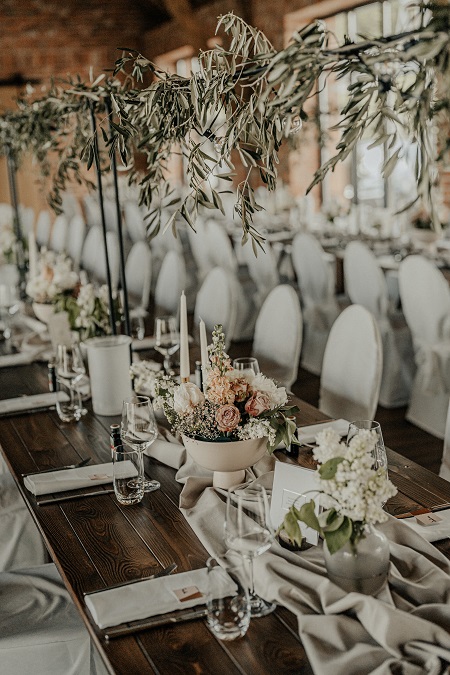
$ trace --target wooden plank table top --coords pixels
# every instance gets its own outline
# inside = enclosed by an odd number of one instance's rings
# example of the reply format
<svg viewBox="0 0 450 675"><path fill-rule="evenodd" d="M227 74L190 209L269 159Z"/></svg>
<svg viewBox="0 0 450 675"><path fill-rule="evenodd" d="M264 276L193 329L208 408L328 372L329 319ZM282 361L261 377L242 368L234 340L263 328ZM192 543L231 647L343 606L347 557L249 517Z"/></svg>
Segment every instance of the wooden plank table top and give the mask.
<svg viewBox="0 0 450 675"><path fill-rule="evenodd" d="M74 463L87 456L97 463L110 461L109 425L118 420L89 414L76 424L62 424L55 410L0 418L0 443L3 454L44 539L50 555L57 567L109 671L118 675L193 673L305 674L312 672L297 632L297 621L291 613L280 606L272 615L252 621L245 639L228 643L217 640L208 629L204 620L156 628L106 642L88 614L82 594L125 581L148 576L175 561L179 572L204 567L208 554L180 512L177 504L182 486L173 479L176 471L146 457L146 473L161 482L161 490L146 495L140 505L122 507L111 494L38 507L34 497L23 487L23 473ZM387 506L391 513L398 514L433 502L434 508L450 501L450 484L394 452L388 451L389 464L393 469L392 478L402 481L399 494ZM7 398L45 391L47 384L46 368L37 364L1 370L0 398ZM295 401L299 405L298 424L310 424L328 419L319 410L301 401ZM310 451L301 449L299 462L306 465L311 462ZM450 558L450 550L446 540L437 545Z"/></svg>

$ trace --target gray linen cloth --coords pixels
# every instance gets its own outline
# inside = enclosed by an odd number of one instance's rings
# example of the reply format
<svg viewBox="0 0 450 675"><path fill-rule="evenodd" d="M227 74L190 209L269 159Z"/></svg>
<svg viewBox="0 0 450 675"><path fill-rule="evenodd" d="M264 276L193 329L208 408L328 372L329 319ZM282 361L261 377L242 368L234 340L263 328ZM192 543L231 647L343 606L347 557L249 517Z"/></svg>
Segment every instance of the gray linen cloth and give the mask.
<svg viewBox="0 0 450 675"><path fill-rule="evenodd" d="M391 559L389 583L375 598L357 593L347 593L327 579L321 545L300 553L290 553L274 542L272 549L254 560L256 592L268 601L275 601L290 610L297 616L300 636L314 672L318 675L381 675L394 673L398 675L436 675L450 671L450 563L439 551L404 523L392 517L380 527L389 539ZM199 467L189 458L177 474L177 480L185 485L179 498L181 511L211 556L225 553L223 534L226 500L226 491L212 489L212 473ZM273 481L273 458L265 457L246 474L247 486L257 482L270 489Z"/></svg>

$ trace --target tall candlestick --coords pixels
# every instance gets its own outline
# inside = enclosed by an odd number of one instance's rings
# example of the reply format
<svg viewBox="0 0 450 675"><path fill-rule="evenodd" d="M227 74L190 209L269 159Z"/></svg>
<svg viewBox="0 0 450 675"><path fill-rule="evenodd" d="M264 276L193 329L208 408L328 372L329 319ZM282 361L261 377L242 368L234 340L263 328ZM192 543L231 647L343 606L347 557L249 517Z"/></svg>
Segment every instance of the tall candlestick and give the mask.
<svg viewBox="0 0 450 675"><path fill-rule="evenodd" d="M188 338L186 297L183 290L180 300L180 378L181 382L185 382L189 381L190 372L189 353Z"/></svg>
<svg viewBox="0 0 450 675"><path fill-rule="evenodd" d="M202 378L203 384L203 390L205 390L205 385L204 385L209 364L207 344L207 339L205 322L200 318L199 327L200 342L201 356Z"/></svg>
<svg viewBox="0 0 450 675"><path fill-rule="evenodd" d="M28 235L28 245L29 267L29 278L32 279L37 276L37 251L35 234L33 229L31 229Z"/></svg>

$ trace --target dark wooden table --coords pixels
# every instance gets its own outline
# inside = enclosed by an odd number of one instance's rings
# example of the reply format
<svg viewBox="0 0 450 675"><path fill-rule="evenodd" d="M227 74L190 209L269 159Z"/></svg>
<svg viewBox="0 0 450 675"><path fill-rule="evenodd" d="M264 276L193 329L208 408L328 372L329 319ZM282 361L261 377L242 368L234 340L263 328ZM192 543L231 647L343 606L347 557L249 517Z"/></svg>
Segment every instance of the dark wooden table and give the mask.
<svg viewBox="0 0 450 675"><path fill-rule="evenodd" d="M173 674L199 673L300 674L312 672L298 635L296 618L281 606L272 615L252 621L245 639L229 643L220 642L211 634L203 620L154 629L105 642L100 631L91 621L84 604L83 593L153 574L174 561L180 572L203 567L208 555L179 510L178 503L181 487L174 479L175 470L146 458L146 472L161 482L161 490L146 495L142 503L131 507L120 507L113 494L38 507L34 498L23 486L23 473L69 464L89 456L96 462L110 462L109 425L118 420L87 414L78 424L62 424L54 410L0 419L0 441L3 454L44 539L50 555L57 567L110 673L133 675L148 673ZM450 502L450 484L396 453L388 450L391 476L401 492L387 505L390 513L399 514L425 506L437 508ZM0 370L0 398L7 398L46 391L46 367L34 364ZM298 424L310 424L327 418L320 411L303 402L297 402L300 408ZM307 465L312 461L307 449L300 452L300 463ZM450 558L450 543L446 540L437 545Z"/></svg>

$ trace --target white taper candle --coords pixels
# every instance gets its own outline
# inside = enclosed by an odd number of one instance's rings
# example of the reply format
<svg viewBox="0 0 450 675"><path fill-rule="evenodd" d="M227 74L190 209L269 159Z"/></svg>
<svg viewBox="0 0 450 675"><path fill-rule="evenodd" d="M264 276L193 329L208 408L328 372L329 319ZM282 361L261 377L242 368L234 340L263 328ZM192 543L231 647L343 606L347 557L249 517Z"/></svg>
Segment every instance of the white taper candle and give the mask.
<svg viewBox="0 0 450 675"><path fill-rule="evenodd" d="M188 343L187 313L186 297L183 290L180 300L180 381L188 381L190 376L189 348Z"/></svg>

